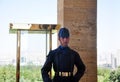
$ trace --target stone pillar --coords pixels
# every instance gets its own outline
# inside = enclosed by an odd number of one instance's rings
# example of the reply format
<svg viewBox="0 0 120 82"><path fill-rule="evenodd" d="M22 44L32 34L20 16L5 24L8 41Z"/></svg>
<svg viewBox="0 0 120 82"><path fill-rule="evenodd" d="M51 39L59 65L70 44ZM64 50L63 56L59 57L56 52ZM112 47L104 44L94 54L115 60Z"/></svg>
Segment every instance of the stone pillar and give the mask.
<svg viewBox="0 0 120 82"><path fill-rule="evenodd" d="M97 27L96 23L97 15L97 0L58 0L58 17L58 24L62 24L60 25L67 27L70 31L71 34L69 46L73 49L77 51L80 55L86 66L86 70L85 74L80 81L81 82L97 82L97 47Z"/></svg>

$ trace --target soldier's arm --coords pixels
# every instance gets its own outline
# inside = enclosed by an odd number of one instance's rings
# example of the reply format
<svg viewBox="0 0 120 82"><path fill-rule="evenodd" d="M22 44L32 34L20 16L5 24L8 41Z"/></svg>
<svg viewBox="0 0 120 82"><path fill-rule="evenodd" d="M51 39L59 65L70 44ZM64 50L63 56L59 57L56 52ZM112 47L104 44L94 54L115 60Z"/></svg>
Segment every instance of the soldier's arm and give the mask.
<svg viewBox="0 0 120 82"><path fill-rule="evenodd" d="M75 64L77 68L77 71L75 75L74 76L75 81L78 82L81 78L83 75L85 71L85 66L83 62L78 53L75 55Z"/></svg>
<svg viewBox="0 0 120 82"><path fill-rule="evenodd" d="M52 54L50 51L49 53L46 60L44 65L41 70L43 81L44 82L52 82L52 81L48 73L51 71L52 63L52 56L51 58Z"/></svg>

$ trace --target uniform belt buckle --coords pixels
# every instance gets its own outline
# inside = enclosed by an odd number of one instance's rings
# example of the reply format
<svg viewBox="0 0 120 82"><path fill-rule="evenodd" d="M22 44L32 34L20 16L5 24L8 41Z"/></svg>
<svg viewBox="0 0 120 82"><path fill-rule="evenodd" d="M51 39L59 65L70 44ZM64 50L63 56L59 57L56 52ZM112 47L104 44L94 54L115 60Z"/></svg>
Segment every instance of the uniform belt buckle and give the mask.
<svg viewBox="0 0 120 82"><path fill-rule="evenodd" d="M69 72L59 72L59 76L67 77L71 75L71 73Z"/></svg>

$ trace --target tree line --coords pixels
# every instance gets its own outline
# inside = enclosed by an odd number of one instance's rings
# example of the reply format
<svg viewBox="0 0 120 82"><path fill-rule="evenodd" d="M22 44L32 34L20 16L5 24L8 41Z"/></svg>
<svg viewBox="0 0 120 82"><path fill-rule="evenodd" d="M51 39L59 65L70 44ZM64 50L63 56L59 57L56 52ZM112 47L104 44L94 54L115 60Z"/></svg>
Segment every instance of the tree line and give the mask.
<svg viewBox="0 0 120 82"><path fill-rule="evenodd" d="M20 82L44 82L42 81L41 70L41 66L29 65L25 66L21 66L20 73ZM98 67L98 71L97 74L98 78L98 82L120 82L120 67L116 68L117 69L104 68ZM3 66L0 66L0 82L16 82L16 67L13 65L7 65Z"/></svg>

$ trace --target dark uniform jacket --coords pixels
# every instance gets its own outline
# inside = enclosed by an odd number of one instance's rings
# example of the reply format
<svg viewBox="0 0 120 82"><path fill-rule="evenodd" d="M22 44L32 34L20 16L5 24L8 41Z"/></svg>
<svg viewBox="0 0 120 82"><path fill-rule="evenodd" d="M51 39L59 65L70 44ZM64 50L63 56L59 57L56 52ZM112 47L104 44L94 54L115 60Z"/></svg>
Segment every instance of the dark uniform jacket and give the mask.
<svg viewBox="0 0 120 82"><path fill-rule="evenodd" d="M57 49L50 51L47 57L47 59L44 65L41 70L43 79L44 82L78 82L83 75L85 70L85 66L82 61L79 55L76 51L73 50L68 47L65 47L59 46ZM73 74L74 66L75 64L77 68L77 71L75 75L72 75L69 77L62 77L56 74L59 72L71 72ZM53 68L55 72L55 76L54 76L53 80L49 77L48 72L50 72L52 66L53 64Z"/></svg>

